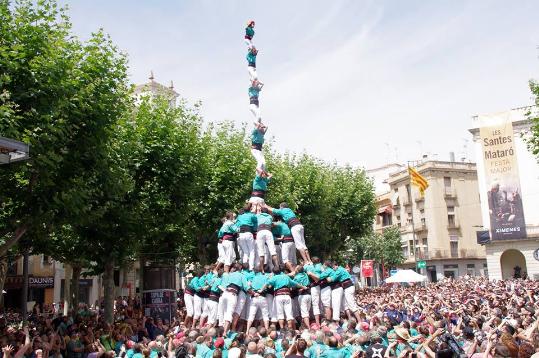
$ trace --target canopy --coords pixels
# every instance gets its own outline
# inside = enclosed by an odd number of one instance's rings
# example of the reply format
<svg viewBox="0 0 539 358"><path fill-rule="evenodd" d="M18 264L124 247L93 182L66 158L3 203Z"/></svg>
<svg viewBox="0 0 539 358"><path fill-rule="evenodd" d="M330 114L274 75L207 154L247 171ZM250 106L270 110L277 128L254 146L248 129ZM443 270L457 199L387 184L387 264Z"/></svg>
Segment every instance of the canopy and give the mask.
<svg viewBox="0 0 539 358"><path fill-rule="evenodd" d="M426 276L419 274L412 270L408 269L406 270L398 270L396 274L388 278L385 282L388 283L401 283L406 282L404 283L417 282L422 282L426 280Z"/></svg>

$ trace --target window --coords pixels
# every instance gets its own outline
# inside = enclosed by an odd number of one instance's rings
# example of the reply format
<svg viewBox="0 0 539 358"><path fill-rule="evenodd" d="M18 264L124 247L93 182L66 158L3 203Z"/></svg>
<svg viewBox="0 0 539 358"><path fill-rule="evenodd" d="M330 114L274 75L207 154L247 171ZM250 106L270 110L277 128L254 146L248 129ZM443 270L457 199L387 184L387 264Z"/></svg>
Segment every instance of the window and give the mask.
<svg viewBox="0 0 539 358"><path fill-rule="evenodd" d="M449 206L447 207L448 217L448 225L451 226L455 226L455 210L454 206Z"/></svg>
<svg viewBox="0 0 539 358"><path fill-rule="evenodd" d="M450 188L451 186L451 177L444 177L444 187L446 188Z"/></svg>
<svg viewBox="0 0 539 358"><path fill-rule="evenodd" d="M475 264L467 264L467 275L471 276L475 276Z"/></svg>
<svg viewBox="0 0 539 358"><path fill-rule="evenodd" d="M8 258L8 264L7 271L7 275L17 275L17 260L13 260L12 258Z"/></svg>
<svg viewBox="0 0 539 358"><path fill-rule="evenodd" d="M413 249L414 243L413 245L413 240L409 240L409 246L408 244L409 250L409 256L413 256L414 254Z"/></svg>
<svg viewBox="0 0 539 358"><path fill-rule="evenodd" d="M422 241L422 246L424 251L427 252L428 250L428 238L423 238Z"/></svg>
<svg viewBox="0 0 539 358"><path fill-rule="evenodd" d="M403 255L404 257L408 257L409 255L409 251L407 246L403 246L401 247L402 249Z"/></svg>
<svg viewBox="0 0 539 358"><path fill-rule="evenodd" d="M42 265L47 266L45 265L50 265L52 262L52 260L50 256L46 255L42 255Z"/></svg>
<svg viewBox="0 0 539 358"><path fill-rule="evenodd" d="M450 244L450 253L452 258L458 258L458 241L451 241Z"/></svg>
<svg viewBox="0 0 539 358"><path fill-rule="evenodd" d="M452 242L456 242L460 241L458 239L458 235L449 235L449 241Z"/></svg>
<svg viewBox="0 0 539 358"><path fill-rule="evenodd" d="M422 209L421 208L420 213L421 226L424 227L426 226L425 213L424 209Z"/></svg>
<svg viewBox="0 0 539 358"><path fill-rule="evenodd" d="M382 226L388 226L392 225L392 215L388 213L384 213L382 216Z"/></svg>
<svg viewBox="0 0 539 358"><path fill-rule="evenodd" d="M412 214L411 212L407 212L407 224L410 225L412 224Z"/></svg>

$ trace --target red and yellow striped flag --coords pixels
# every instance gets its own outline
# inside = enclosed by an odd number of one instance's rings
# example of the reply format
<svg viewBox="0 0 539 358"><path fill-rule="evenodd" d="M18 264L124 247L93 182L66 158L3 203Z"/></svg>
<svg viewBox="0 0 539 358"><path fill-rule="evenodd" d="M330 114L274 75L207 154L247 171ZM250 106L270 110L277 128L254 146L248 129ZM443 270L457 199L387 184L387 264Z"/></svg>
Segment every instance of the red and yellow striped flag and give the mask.
<svg viewBox="0 0 539 358"><path fill-rule="evenodd" d="M410 180L413 185L417 186L420 192L421 196L425 195L424 194L424 192L429 186L428 181L421 175L417 171L417 170L411 167L408 167L408 171L410 176Z"/></svg>

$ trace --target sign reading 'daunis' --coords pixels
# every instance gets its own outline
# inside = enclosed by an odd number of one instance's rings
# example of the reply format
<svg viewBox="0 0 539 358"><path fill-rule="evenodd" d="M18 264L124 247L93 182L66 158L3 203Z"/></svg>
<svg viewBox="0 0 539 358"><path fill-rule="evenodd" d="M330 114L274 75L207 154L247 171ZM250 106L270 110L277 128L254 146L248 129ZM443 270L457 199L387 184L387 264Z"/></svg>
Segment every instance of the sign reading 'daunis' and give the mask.
<svg viewBox="0 0 539 358"><path fill-rule="evenodd" d="M479 116L481 125L480 132L483 154L483 159L487 192L491 236L491 240L514 239L521 239L526 237L526 233L519 174L514 138L513 125L507 113Z"/></svg>

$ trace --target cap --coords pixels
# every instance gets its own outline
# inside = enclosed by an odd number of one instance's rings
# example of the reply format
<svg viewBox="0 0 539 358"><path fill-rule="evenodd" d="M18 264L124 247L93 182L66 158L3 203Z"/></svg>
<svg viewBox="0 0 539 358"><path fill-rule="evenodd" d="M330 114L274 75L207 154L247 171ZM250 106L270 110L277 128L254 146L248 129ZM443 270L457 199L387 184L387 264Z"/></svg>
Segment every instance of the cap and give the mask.
<svg viewBox="0 0 539 358"><path fill-rule="evenodd" d="M223 338L221 337L220 337L216 339L214 343L214 347L217 348L222 348L224 347L224 343L225 343Z"/></svg>

